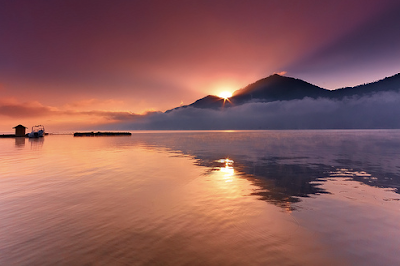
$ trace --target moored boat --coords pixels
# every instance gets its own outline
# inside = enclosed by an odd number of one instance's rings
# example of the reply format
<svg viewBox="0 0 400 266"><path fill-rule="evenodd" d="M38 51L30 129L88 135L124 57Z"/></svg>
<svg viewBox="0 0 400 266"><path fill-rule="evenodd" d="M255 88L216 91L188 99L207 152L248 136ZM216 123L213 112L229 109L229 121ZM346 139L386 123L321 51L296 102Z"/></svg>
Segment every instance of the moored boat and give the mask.
<svg viewBox="0 0 400 266"><path fill-rule="evenodd" d="M36 138L43 137L45 134L45 130L44 126L40 125L37 125L32 127L32 130L29 134L28 132L28 137L31 138Z"/></svg>

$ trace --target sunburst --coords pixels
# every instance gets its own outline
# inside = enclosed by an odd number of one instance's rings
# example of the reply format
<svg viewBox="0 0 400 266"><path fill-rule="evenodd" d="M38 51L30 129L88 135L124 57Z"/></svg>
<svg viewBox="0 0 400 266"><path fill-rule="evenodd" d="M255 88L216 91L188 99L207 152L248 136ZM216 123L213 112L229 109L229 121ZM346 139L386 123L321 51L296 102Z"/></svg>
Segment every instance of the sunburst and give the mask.
<svg viewBox="0 0 400 266"><path fill-rule="evenodd" d="M232 97L232 93L227 91L224 91L222 92L218 95L219 97L224 99L225 100L226 100L231 97Z"/></svg>

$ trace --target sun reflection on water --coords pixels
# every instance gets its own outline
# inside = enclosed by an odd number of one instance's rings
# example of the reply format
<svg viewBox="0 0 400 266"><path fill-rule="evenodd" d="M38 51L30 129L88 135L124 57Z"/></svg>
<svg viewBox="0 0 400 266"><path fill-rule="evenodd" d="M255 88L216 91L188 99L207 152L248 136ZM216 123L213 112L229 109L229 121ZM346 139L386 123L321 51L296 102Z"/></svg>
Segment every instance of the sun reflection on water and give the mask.
<svg viewBox="0 0 400 266"><path fill-rule="evenodd" d="M217 161L225 166L221 167L219 167L218 170L223 173L223 178L225 181L226 182L231 182L233 181L233 177L235 173L233 166L234 161L227 158L225 159L221 159Z"/></svg>

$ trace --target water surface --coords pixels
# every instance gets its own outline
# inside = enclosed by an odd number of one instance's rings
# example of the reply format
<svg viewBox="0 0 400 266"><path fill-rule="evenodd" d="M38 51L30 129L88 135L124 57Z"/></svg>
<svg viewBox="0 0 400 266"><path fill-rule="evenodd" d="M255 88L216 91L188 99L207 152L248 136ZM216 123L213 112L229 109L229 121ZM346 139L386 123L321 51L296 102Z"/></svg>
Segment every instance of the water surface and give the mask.
<svg viewBox="0 0 400 266"><path fill-rule="evenodd" d="M400 197L398 189L400 184L400 130L372 130L368 131L249 131L227 132L135 132L129 137L74 137L70 135L53 135L33 140L22 138L0 140L0 265L399 265L400 261L397 254L400 243Z"/></svg>

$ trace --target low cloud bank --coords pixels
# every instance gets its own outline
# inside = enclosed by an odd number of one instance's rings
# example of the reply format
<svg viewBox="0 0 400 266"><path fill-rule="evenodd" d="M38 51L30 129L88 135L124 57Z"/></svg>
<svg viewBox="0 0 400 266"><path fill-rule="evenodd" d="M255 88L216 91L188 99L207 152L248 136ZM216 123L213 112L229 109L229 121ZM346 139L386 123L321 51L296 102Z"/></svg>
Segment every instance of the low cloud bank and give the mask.
<svg viewBox="0 0 400 266"><path fill-rule="evenodd" d="M266 103L256 102L219 110L215 110L192 108L183 108L167 113L151 113L135 118L135 122L131 120L115 124L111 127L119 127L128 130L145 129L149 130L153 129L168 130L180 129L184 130L231 129L241 130L246 129L359 129L400 128L400 93L392 92L383 92L371 96L347 98L343 100L317 99L306 98L301 100L279 101Z"/></svg>
<svg viewBox="0 0 400 266"><path fill-rule="evenodd" d="M53 112L52 108L48 106L45 106L37 102L31 102L22 104L13 102L0 101L0 115L3 116L16 118L31 117L45 116L49 113Z"/></svg>

